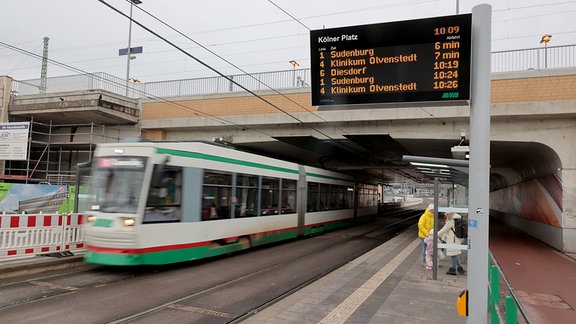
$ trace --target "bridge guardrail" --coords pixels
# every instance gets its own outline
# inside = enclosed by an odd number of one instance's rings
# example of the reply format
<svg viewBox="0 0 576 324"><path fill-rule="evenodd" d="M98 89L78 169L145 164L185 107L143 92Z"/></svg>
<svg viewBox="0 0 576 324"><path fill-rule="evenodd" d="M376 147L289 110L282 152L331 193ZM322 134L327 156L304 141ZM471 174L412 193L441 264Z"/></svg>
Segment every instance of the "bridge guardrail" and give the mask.
<svg viewBox="0 0 576 324"><path fill-rule="evenodd" d="M200 95L207 94L230 93L244 90L232 82L233 81L252 91L309 87L311 83L311 68L304 68L246 74L231 75L226 78L221 76L176 80L145 82L136 84L131 83L127 92L125 79L102 72L53 77L47 78L45 92L50 93L97 89L104 90L134 98L145 98ZM554 68L571 68L576 66L576 45L564 45L491 52L491 73L536 70ZM42 79L31 79L29 80L14 80L12 90L20 95L40 94Z"/></svg>
<svg viewBox="0 0 576 324"><path fill-rule="evenodd" d="M84 215L80 214L40 214L36 215L20 214L5 214L0 216L0 262L3 260L26 256L43 255L54 255L58 256L71 255L73 251L82 251L85 247L82 226L84 219Z"/></svg>

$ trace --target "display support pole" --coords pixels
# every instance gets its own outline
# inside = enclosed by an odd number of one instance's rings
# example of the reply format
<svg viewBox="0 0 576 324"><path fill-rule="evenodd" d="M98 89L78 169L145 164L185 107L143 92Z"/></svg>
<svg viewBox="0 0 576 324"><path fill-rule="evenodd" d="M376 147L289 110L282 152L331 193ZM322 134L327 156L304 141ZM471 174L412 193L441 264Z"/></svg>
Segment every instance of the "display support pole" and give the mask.
<svg viewBox="0 0 576 324"><path fill-rule="evenodd" d="M491 36L491 23L492 7L486 3L472 8L472 38L471 81L470 128L471 132L470 145L469 180L469 226L468 247L469 251L467 284L469 292L469 315L466 323L486 324L488 313L488 289L489 225L489 172L490 150L490 110Z"/></svg>

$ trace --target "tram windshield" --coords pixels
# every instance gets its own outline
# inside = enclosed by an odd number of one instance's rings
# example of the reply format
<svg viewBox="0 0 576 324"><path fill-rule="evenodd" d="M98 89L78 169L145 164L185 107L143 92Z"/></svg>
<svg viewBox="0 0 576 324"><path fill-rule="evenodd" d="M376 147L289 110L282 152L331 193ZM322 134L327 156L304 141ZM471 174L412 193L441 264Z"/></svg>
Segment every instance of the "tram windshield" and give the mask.
<svg viewBox="0 0 576 324"><path fill-rule="evenodd" d="M93 169L91 178L92 184L91 189L94 191L90 194L93 199L90 209L110 213L136 213L143 184L144 173L146 164L146 158L142 157L99 157L96 164Z"/></svg>

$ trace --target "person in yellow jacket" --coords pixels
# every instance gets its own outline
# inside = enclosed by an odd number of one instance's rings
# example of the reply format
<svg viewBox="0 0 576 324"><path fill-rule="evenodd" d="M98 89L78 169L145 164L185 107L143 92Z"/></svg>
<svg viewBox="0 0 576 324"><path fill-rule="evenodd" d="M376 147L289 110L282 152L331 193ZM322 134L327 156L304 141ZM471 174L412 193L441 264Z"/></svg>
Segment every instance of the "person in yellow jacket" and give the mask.
<svg viewBox="0 0 576 324"><path fill-rule="evenodd" d="M425 265L426 263L426 244L424 240L428 235L433 228L434 224L434 204L429 204L425 211L420 217L418 223L418 237L420 238L422 245L422 264Z"/></svg>

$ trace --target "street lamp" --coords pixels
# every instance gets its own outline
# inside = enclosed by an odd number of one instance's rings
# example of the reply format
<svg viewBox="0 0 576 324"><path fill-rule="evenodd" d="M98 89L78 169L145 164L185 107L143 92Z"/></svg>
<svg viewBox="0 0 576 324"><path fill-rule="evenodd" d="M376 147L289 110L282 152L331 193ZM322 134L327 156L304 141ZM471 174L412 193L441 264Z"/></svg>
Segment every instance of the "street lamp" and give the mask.
<svg viewBox="0 0 576 324"><path fill-rule="evenodd" d="M545 49L544 48L545 58L545 68L547 68L547 45L548 43L551 39L552 35L548 34L547 34L543 36L540 42L540 44L544 45Z"/></svg>
<svg viewBox="0 0 576 324"><path fill-rule="evenodd" d="M127 80L129 81L127 82L132 83L132 87L133 93L134 94L136 86L136 85L141 83L140 80L139 80L135 78L132 77ZM128 95L129 94L125 95L128 96Z"/></svg>
<svg viewBox="0 0 576 324"><path fill-rule="evenodd" d="M129 87L130 71L130 61L134 58L136 58L131 55L131 44L132 22L132 16L133 6L134 4L138 5L142 3L142 1L140 0L130 0L130 9L129 30L128 40L127 55L127 62L126 83L126 96L128 96Z"/></svg>
<svg viewBox="0 0 576 324"><path fill-rule="evenodd" d="M297 67L301 66L294 60L289 61L290 65L291 63L293 67L293 87L297 86L296 85L295 71L296 67Z"/></svg>

